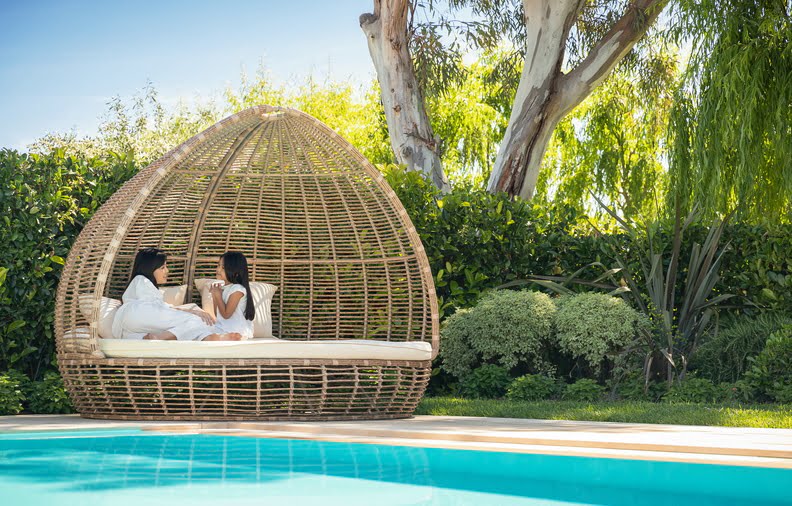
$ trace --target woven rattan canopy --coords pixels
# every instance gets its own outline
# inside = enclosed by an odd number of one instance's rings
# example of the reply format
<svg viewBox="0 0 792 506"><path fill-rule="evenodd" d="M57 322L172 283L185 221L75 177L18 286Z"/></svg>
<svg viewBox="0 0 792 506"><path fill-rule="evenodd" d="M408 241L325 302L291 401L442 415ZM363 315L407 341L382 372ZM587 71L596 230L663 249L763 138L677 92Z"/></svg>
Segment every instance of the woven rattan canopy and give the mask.
<svg viewBox="0 0 792 506"><path fill-rule="evenodd" d="M127 283L135 253L142 247L160 247L168 253L169 284L188 284L188 298L197 299L193 279L213 276L218 256L228 250L242 251L249 260L251 279L279 286L271 305L275 337L294 340L359 339L432 342L434 357L439 349L438 318L432 276L421 242L401 203L377 170L345 140L315 118L295 110L261 106L232 115L182 144L132 178L100 208L78 237L66 261L58 290L55 323L58 358L64 382L78 411L86 417L171 419L376 418L410 416L421 397L429 378L431 361L408 362L283 359L274 360L112 359L101 354L96 324L101 296L120 298ZM86 318L77 306L87 295L93 299L94 314Z"/></svg>

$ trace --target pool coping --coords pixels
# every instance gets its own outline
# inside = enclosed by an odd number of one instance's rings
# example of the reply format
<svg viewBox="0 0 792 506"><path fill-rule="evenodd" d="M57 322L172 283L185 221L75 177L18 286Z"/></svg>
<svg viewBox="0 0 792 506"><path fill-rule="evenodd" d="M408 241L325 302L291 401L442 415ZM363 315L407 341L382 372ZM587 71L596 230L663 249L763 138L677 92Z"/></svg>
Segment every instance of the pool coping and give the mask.
<svg viewBox="0 0 792 506"><path fill-rule="evenodd" d="M188 434L193 433L285 439L304 439L339 442L561 455L607 458L649 460L780 468L792 469L792 429L764 429L547 420L437 416L417 416L411 419L337 422L163 422L92 420L73 415L19 415L0 417L0 433L135 429L141 429L145 434L174 433Z"/></svg>

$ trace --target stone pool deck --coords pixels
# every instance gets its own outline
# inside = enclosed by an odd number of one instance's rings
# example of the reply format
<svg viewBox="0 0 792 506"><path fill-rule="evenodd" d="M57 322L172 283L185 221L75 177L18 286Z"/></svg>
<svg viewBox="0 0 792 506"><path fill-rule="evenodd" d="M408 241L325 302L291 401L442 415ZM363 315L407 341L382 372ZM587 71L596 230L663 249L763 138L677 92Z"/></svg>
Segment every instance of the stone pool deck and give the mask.
<svg viewBox="0 0 792 506"><path fill-rule="evenodd" d="M84 419L76 415L24 415L0 417L0 434L13 432L138 429L151 433L200 433L288 439L307 439L343 442L550 454L629 459L674 461L784 468L792 469L792 429L762 429L546 420L429 416L419 416L403 420L328 422L133 422Z"/></svg>

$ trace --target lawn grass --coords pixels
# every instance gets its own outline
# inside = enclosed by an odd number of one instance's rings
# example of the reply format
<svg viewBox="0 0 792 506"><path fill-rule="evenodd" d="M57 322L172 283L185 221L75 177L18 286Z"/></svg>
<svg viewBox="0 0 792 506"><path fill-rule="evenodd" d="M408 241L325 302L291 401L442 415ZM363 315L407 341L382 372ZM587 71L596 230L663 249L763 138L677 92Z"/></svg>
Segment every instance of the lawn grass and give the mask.
<svg viewBox="0 0 792 506"><path fill-rule="evenodd" d="M764 428L792 428L792 405L759 405L745 406L659 403L645 402L594 402L548 401L528 402L500 400L466 399L447 397L430 397L423 400L416 411L418 415L492 417L617 422Z"/></svg>

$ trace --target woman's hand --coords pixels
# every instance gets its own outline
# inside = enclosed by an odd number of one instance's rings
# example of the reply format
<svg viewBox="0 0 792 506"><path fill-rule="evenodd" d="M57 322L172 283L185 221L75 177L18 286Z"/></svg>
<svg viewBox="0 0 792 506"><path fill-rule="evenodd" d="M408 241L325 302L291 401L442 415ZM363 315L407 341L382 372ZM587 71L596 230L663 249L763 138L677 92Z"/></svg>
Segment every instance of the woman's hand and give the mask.
<svg viewBox="0 0 792 506"><path fill-rule="evenodd" d="M198 309L194 309L189 311L191 313L199 316L202 320L207 326L211 326L215 324L215 319L208 313L202 310Z"/></svg>

